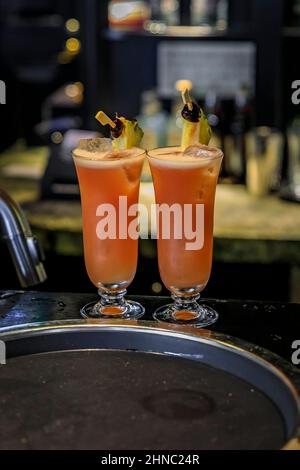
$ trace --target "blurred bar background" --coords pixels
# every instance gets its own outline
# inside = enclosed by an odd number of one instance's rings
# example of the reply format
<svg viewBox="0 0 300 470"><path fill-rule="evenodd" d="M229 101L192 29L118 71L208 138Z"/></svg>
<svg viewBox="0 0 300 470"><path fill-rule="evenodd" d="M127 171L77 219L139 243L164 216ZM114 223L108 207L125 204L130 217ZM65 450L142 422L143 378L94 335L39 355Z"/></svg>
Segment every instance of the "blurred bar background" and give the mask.
<svg viewBox="0 0 300 470"><path fill-rule="evenodd" d="M223 147L225 157L217 198L215 232L215 259L210 283L205 292L205 297L300 301L300 107L292 101L292 83L300 77L297 53L300 43L300 4L299 0L161 0L136 1L76 0L0 0L0 78L6 86L6 104L0 106L1 125L0 154L0 187L8 191L24 208L34 232L41 240L46 256L47 282L38 288L50 291L95 291L86 274L82 254L81 223L79 193L70 152L82 136L105 132L93 117L99 109L138 118L145 132L144 148L179 144L181 129L179 90L183 79L207 113L214 132L214 144ZM155 240L141 240L138 274L130 290L132 294L165 294L158 274ZM18 288L18 280L3 242L0 247L1 268L0 285L2 289ZM148 205L154 199L149 171L145 168L140 198Z"/></svg>

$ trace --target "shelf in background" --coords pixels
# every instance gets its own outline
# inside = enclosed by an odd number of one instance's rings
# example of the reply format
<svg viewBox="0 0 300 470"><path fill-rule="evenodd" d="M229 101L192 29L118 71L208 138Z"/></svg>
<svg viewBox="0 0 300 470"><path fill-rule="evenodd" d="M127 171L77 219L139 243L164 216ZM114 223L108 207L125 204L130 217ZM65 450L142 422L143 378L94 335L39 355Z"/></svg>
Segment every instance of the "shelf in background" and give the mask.
<svg viewBox="0 0 300 470"><path fill-rule="evenodd" d="M106 29L103 33L104 38L113 41L121 41L127 38L161 38L182 38L186 39L190 38L201 39L228 40L232 39L249 40L254 39L253 31L249 29L228 29L214 28L207 26L167 26L161 23L157 23L151 22L145 26L145 30L136 31L120 30Z"/></svg>

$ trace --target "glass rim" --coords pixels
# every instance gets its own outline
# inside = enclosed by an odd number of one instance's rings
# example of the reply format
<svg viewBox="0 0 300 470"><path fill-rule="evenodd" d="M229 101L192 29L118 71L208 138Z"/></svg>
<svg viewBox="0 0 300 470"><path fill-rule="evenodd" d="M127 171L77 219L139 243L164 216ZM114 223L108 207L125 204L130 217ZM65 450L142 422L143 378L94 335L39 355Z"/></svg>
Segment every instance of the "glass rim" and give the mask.
<svg viewBox="0 0 300 470"><path fill-rule="evenodd" d="M133 155L125 156L117 159L113 158L107 158L99 159L93 158L83 157L75 153L78 148L73 149L71 152L73 158L76 159L83 161L98 163L104 162L107 163L114 163L121 162L121 161L134 159L142 156L147 155L147 151L138 147L133 147L141 151ZM113 150L110 152L125 152L132 149L127 149L125 150ZM87 153L90 151L86 151Z"/></svg>
<svg viewBox="0 0 300 470"><path fill-rule="evenodd" d="M156 152L162 150L180 149L180 152L183 153L181 146L177 145L179 146L171 146L159 147L149 150L146 151L146 154L149 159L153 159L161 161L166 161L156 156L151 153ZM211 146L207 146L203 144L201 144L209 150L217 151L216 152L216 154L212 156L205 159L206 161L220 160L224 158L224 154L222 150L217 147ZM195 158L195 159L191 160L193 159L183 161L184 164L192 164L199 163L199 159ZM177 162L178 160L176 158L168 160L169 161ZM180 163L182 162L180 159Z"/></svg>

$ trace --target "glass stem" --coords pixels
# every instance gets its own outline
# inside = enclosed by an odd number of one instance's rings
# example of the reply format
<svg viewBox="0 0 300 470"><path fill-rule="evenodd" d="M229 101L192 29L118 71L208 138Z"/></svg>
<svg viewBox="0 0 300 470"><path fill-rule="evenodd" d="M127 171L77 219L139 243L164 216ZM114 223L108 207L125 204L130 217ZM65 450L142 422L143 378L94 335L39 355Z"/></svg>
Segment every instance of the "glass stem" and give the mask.
<svg viewBox="0 0 300 470"><path fill-rule="evenodd" d="M116 307L121 309L125 307L125 302L126 304L125 298L124 298L127 292L126 288L120 291L114 291L103 289L99 289L98 291L100 298L100 304L102 308Z"/></svg>
<svg viewBox="0 0 300 470"><path fill-rule="evenodd" d="M173 292L172 297L174 301L174 310L177 311L185 311L183 310L191 311L195 309L195 307L197 311L199 307L197 303L200 297L200 294L194 294L186 296L175 294Z"/></svg>

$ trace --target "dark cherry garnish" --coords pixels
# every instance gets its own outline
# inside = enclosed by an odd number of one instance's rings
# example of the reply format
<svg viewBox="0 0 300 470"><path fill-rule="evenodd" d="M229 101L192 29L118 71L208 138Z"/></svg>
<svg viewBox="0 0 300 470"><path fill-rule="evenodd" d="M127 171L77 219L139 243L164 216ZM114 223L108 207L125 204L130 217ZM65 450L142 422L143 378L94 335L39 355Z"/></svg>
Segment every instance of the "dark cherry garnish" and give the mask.
<svg viewBox="0 0 300 470"><path fill-rule="evenodd" d="M122 133L124 125L120 119L117 118L113 121L116 126L115 128L111 129L111 133L112 137L116 139L120 137Z"/></svg>
<svg viewBox="0 0 300 470"><path fill-rule="evenodd" d="M195 103L194 102L192 103L193 107L191 111L186 103L182 111L182 117L186 120L190 122L194 122L195 123L199 122L200 111L200 107Z"/></svg>

